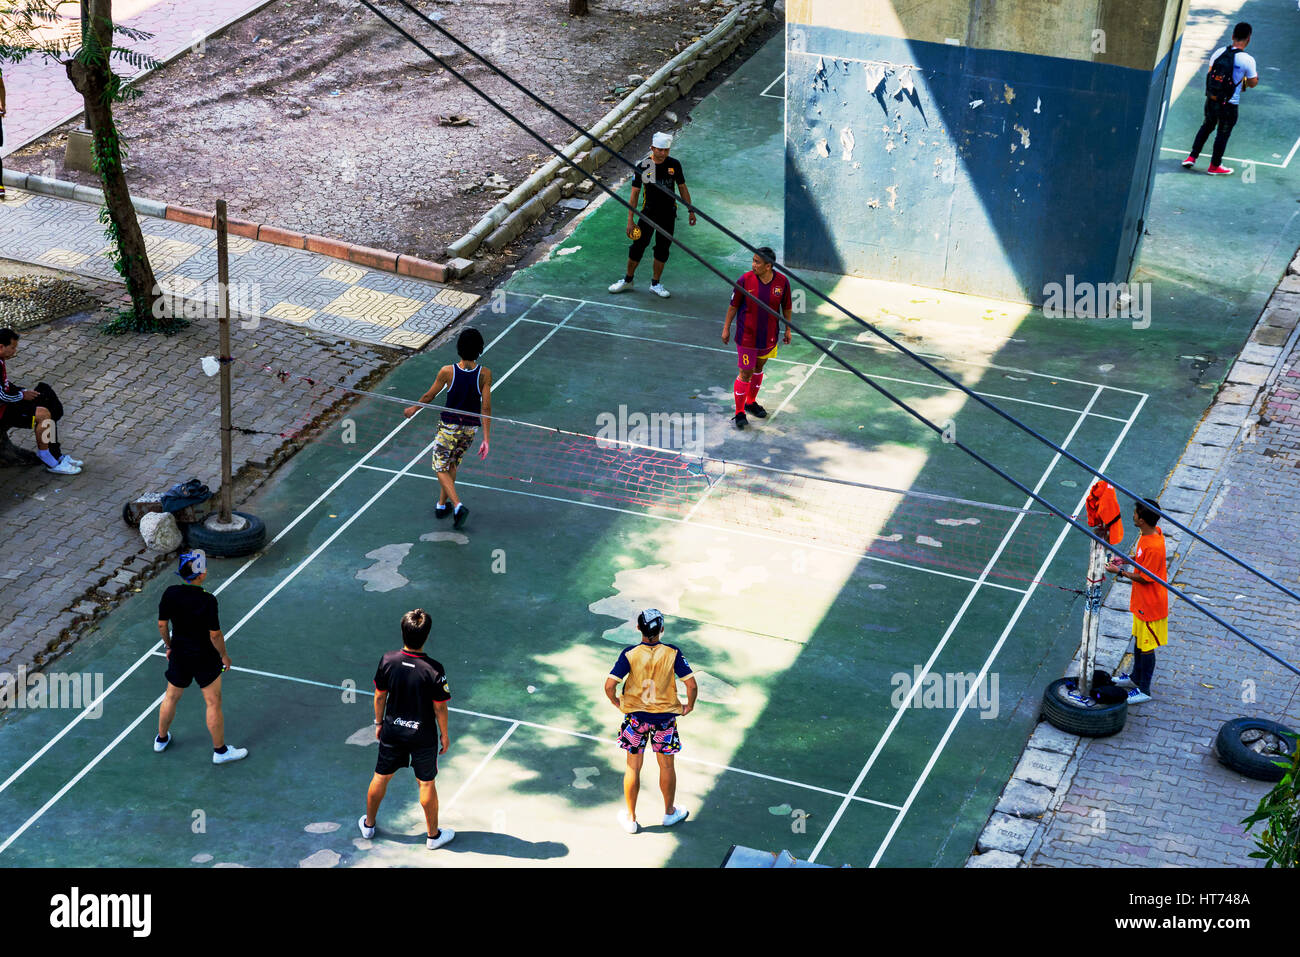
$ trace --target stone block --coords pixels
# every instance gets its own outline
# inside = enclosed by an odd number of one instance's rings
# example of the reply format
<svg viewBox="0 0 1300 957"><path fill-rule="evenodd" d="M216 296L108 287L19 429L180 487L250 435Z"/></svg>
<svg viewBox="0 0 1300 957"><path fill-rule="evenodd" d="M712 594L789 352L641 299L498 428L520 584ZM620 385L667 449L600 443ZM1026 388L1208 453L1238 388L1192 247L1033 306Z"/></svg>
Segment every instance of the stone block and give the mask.
<svg viewBox="0 0 1300 957"><path fill-rule="evenodd" d="M1078 744L1079 738L1057 728L1046 721L1041 721L1036 727L1028 742L1028 747L1044 751L1048 751L1066 755L1072 755Z"/></svg>
<svg viewBox="0 0 1300 957"><path fill-rule="evenodd" d="M1026 850L1040 822L994 812L975 845L982 856L991 851L999 851L1019 856Z"/></svg>
<svg viewBox="0 0 1300 957"><path fill-rule="evenodd" d="M1012 868L1021 866L1022 862L1021 858L1017 855L997 850L991 850L987 852L976 855L968 859L966 866L970 868Z"/></svg>
<svg viewBox="0 0 1300 957"><path fill-rule="evenodd" d="M1022 756L1013 775L1014 779L1054 789L1058 786L1068 760L1066 755L1055 752L1027 749Z"/></svg>
<svg viewBox="0 0 1300 957"><path fill-rule="evenodd" d="M1007 785L996 806L996 810L1022 817L1037 817L1044 814L1053 796L1052 791L1043 786L1012 779Z"/></svg>

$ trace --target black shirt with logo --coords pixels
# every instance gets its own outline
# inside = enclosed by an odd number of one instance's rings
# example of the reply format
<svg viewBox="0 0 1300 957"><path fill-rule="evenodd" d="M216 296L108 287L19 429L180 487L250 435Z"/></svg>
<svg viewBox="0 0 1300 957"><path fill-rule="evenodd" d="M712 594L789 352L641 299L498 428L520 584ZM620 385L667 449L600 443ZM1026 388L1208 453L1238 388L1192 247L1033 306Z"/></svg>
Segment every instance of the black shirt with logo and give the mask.
<svg viewBox="0 0 1300 957"><path fill-rule="evenodd" d="M633 186L643 190L644 198L643 212L652 217L655 211L674 213L676 209L674 189L686 183L680 162L672 156L667 156L663 163L654 163L652 159L638 164ZM653 183L659 184L663 189L656 188Z"/></svg>
<svg viewBox="0 0 1300 957"><path fill-rule="evenodd" d="M399 741L411 747L426 747L438 744L440 740L433 703L449 701L450 695L446 674L440 663L424 654L403 649L386 653L381 660L374 678L375 690L388 693L380 739L387 741Z"/></svg>
<svg viewBox="0 0 1300 957"><path fill-rule="evenodd" d="M158 621L170 621L172 636L171 648L173 652L192 657L219 656L210 639L210 632L220 630L217 599L200 586L191 584L176 584L166 589L159 603Z"/></svg>

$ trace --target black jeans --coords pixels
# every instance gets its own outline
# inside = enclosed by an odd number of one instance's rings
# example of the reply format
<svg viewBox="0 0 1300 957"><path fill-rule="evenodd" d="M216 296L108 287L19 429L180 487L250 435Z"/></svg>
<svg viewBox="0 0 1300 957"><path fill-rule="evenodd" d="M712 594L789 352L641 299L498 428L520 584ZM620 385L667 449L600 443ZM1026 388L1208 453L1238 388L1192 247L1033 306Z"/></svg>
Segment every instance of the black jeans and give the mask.
<svg viewBox="0 0 1300 957"><path fill-rule="evenodd" d="M1190 154L1192 158L1197 158L1210 134L1217 126L1218 130L1213 146L1211 166L1220 166L1230 134L1238 119L1238 104L1219 103L1206 97L1204 111L1204 122L1195 136Z"/></svg>
<svg viewBox="0 0 1300 957"><path fill-rule="evenodd" d="M1131 678L1135 686L1143 693L1149 695L1155 667L1156 651L1144 652L1135 650L1135 658Z"/></svg>

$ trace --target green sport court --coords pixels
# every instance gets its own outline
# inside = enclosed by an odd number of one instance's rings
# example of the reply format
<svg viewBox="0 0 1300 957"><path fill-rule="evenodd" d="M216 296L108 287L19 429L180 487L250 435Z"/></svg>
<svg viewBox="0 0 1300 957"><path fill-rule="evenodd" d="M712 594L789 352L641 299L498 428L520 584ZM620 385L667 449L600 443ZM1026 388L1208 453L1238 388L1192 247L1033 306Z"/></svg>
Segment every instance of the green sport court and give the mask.
<svg viewBox="0 0 1300 957"><path fill-rule="evenodd" d="M265 519L275 538L255 560L213 561L211 578L235 667L223 684L228 741L251 749L248 760L214 768L198 691L182 699L167 753L151 751L164 668L154 623L165 574L108 616L57 668L104 676L98 708L9 711L0 724L0 863L9 866L718 866L732 843L792 853L827 865L961 866L1030 733L1044 685L1058 675L1076 645L1082 605L1071 591L1082 579L1086 547L1058 520L1022 510L1027 499L798 338L769 364L760 399L772 415L742 434L728 424L735 352L718 338L729 289L679 248L664 273L671 300L646 293L648 262L632 295L605 294L625 262L624 208L596 203L542 261L515 275L471 320L486 335L495 415L587 435L641 411L697 424L710 469L679 474L674 490L648 493L635 475L613 496L585 468L617 461L512 422L498 422L486 463L467 453L458 484L472 514L462 534L432 516L437 487L429 465L436 412L402 418L402 402L366 396L243 507ZM808 278L1043 435L1135 487L1158 490L1297 240L1282 202L1263 205L1248 228L1279 237L1268 250L1239 250L1242 280L1214 285L1184 256L1187 231L1208 228L1225 206L1191 192L1206 185L1279 199L1295 190L1292 166L1246 185L1182 177L1175 160L1163 161L1141 273L1161 305L1149 327L1045 319L1028 307L829 275ZM697 203L759 245L781 246L780 40L773 42L698 105L675 146ZM458 831L454 843L430 853L411 775L395 776L371 842L355 830L374 763L370 682L381 653L400 645L399 616L419 605L435 617L428 651L450 674L452 744L438 776L442 823ZM700 704L681 723L678 800L692 815L671 830L657 827L657 769L646 761L635 837L618 829L623 757L614 740L619 718L600 689L639 609L651 604L667 613L666 640L682 647L700 679ZM798 326L1067 512L1079 512L1089 476L810 296ZM451 342L411 359L376 388L382 396L413 401L455 353ZM681 216L677 235L730 276L748 269L749 252ZM1200 111L1194 84L1172 106L1171 131ZM1269 122L1295 132L1300 110L1280 94ZM900 497L864 486L922 492L943 498ZM894 522L912 537L890 551ZM1244 120L1233 149L1253 146Z"/></svg>

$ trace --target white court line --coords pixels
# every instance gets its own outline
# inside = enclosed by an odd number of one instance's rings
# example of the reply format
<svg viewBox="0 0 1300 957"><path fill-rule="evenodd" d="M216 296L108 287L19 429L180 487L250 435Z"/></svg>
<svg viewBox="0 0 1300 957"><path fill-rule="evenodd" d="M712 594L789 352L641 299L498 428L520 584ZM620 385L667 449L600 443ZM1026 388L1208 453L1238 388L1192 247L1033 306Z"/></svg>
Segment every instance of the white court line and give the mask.
<svg viewBox="0 0 1300 957"><path fill-rule="evenodd" d="M362 515L433 448L436 440L430 442L364 504L287 576L283 579L227 632L227 638L233 637L239 629L264 607L269 600L277 594ZM120 734L88 763L35 813L30 817L0 845L0 855L19 837L101 761L131 732L160 705L163 696L161 695L148 707ZM405 419L362 459L356 463L291 524L274 539L272 544L278 541L314 507L347 478L360 468L365 467L363 463L398 432L418 416L418 411L415 416ZM87 708L5 782L4 787L14 780L56 741L61 737L91 709ZM559 324L521 359L494 383L497 388L558 329ZM147 652L97 700L101 700L144 662L161 644L160 640ZM576 313L579 306L569 314ZM98 702L92 702L92 708ZM220 592L220 587L213 594Z"/></svg>
<svg viewBox="0 0 1300 957"><path fill-rule="evenodd" d="M0 786L0 794L23 774L55 744L60 740L93 709L98 707L132 674L148 659L149 655L160 648L163 643L159 640L93 701L6 779ZM399 432L408 425L411 420L403 420L351 467L305 508L266 546L262 554L276 544L341 485L348 478L360 468ZM212 591L217 596L259 558L260 554L246 562L232 575Z"/></svg>
<svg viewBox="0 0 1300 957"><path fill-rule="evenodd" d="M493 750L493 754L514 729L521 726L610 745L615 743L611 737L591 734L525 720L449 706L448 710L453 713L512 724L511 728ZM696 764L842 798L847 797L844 793L821 787L679 754L677 760L687 763ZM368 696L373 698L373 694L345 685L338 685L282 674L233 666L231 670L333 690L358 694L358 700ZM855 795L852 800L897 811L901 808L897 805Z"/></svg>
<svg viewBox="0 0 1300 957"><path fill-rule="evenodd" d="M871 868L877 865L929 775L973 697L969 692L956 713L911 791L870 863ZM975 690L983 685L988 671L1034 592L1034 585L1030 586L1002 632L971 687ZM1119 447L1142 407L1140 402L1122 432L1110 449L1099 470L1104 471ZM1039 577L1047 569L1071 528L1066 524L1039 570ZM1076 506L1075 514L1083 508L1087 495L1086 491Z"/></svg>
<svg viewBox="0 0 1300 957"><path fill-rule="evenodd" d="M451 798L444 807L449 810L470 785L495 756L502 746L520 725L519 721L515 721L509 727Z"/></svg>
<svg viewBox="0 0 1300 957"><path fill-rule="evenodd" d="M691 527L741 535L761 540L770 541L873 561L918 572L969 582L977 582L972 577L883 558L842 548L821 544L798 538L788 538L692 521ZM660 515L574 499L469 482L458 478L457 487L461 486L582 506L666 522L685 524L685 518ZM1025 589L993 582L985 582L987 587L1023 594ZM406 477L436 482L436 477L409 472ZM368 470L393 473L389 468L367 465ZM1017 520L1022 519L1024 515L1018 515Z"/></svg>
<svg viewBox="0 0 1300 957"><path fill-rule="evenodd" d="M651 343L723 353L734 353L735 349L669 340L569 325L566 330L613 337L632 339L642 342ZM1123 423L1123 418L1011 396L973 390L982 397L1018 403L1075 414L1086 414L1092 417ZM882 381L952 392L960 392L961 390L945 384L925 382L871 373L870 378ZM773 358L769 362L801 367L820 366L826 357L823 352L815 364L796 360ZM827 366L826 371L851 375L851 371L835 366ZM545 320L528 319L524 321L545 325L553 325ZM829 343L828 349L845 340L822 340ZM1109 388L1097 384L1094 388Z"/></svg>
<svg viewBox="0 0 1300 957"><path fill-rule="evenodd" d="M771 94L768 92L774 86L779 83L784 83L786 74L782 73L767 86L759 95L766 97L784 100L785 98L784 94L780 95Z"/></svg>
<svg viewBox="0 0 1300 957"><path fill-rule="evenodd" d="M1299 137L1281 164L1228 156L1225 155L1222 159L1244 164L1274 168L1286 169L1296 152L1297 146L1300 146L1300 139ZM1180 154L1184 157L1188 155L1188 150L1166 147L1161 147L1160 151Z"/></svg>
<svg viewBox="0 0 1300 957"><path fill-rule="evenodd" d="M913 349L914 354L931 360L1019 374L1113 391L1149 398L1149 393L1101 383L1034 371L1012 366L960 359L939 354L923 352ZM538 300L543 299L563 300L586 303L605 309L620 309L641 313L653 317L667 317L714 323L716 321L698 316L590 300L552 294L540 295L506 290L507 294ZM897 348L876 341L813 336L818 342L853 345L894 356L906 358Z"/></svg>
<svg viewBox="0 0 1300 957"><path fill-rule="evenodd" d="M905 700L896 709L893 717L849 790L850 795L856 793L923 685L925 678L961 622L988 575L1009 543L1023 518L1022 514L1017 516L986 565L979 579L971 589L914 682ZM841 804L808 858L809 862L814 862L849 805L846 799ZM1033 490L1037 495L1061 458L1061 453L1056 453L1042 474ZM1061 447L1066 449L1086 419L1081 415L1075 422ZM1089 406L1101 395L1101 388L1095 391ZM1034 498L1026 500L1026 509L1034 503ZM1032 590L1032 586L1022 597L1022 608L1024 599Z"/></svg>

